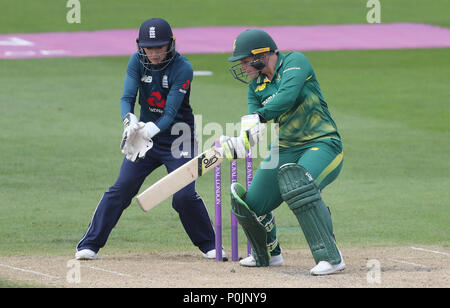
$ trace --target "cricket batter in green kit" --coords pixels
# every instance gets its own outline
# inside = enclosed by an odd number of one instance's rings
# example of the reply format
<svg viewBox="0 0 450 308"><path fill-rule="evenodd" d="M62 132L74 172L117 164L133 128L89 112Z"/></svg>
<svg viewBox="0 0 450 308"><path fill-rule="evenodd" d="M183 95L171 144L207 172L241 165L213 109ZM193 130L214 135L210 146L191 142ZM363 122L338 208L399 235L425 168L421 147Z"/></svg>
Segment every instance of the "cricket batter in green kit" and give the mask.
<svg viewBox="0 0 450 308"><path fill-rule="evenodd" d="M283 263L280 246L276 234L276 225L272 211L285 201L297 219L311 250L316 266L311 269L312 275L328 275L344 269L345 265L342 255L336 245L330 212L321 196L321 191L337 177L343 165L343 150L340 136L323 97L313 69L307 58L300 52L281 53L276 44L269 34L259 29L250 29L241 33L235 41L233 55L229 58L230 62L238 62L229 69L236 79L248 84L248 114L241 119L241 134L237 137L220 136L220 142L227 158L232 159L243 158L247 150L261 139L267 120L278 124L279 130L278 141L271 144L270 152L258 168L248 191L238 183L231 185L232 209L252 246L252 255L240 261L241 266L277 266Z"/></svg>

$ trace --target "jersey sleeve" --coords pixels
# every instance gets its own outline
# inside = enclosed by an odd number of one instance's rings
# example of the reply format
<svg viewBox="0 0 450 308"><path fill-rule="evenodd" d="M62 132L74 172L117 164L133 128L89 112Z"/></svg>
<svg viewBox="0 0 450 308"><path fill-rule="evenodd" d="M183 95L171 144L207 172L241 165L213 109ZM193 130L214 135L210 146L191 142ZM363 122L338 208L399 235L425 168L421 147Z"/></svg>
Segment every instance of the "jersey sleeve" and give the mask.
<svg viewBox="0 0 450 308"><path fill-rule="evenodd" d="M136 54L133 54L130 58L127 67L126 74L123 87L123 92L122 96L120 100L121 114L123 120L126 114L130 112L134 114L134 107L138 90L139 84L139 60Z"/></svg>
<svg viewBox="0 0 450 308"><path fill-rule="evenodd" d="M165 105L163 114L155 123L160 130L163 131L169 128L173 122L178 112L183 101L185 96L190 90L191 83L193 79L193 69L191 65L187 63L183 63L183 65L178 68L176 74L171 77L170 85L171 84L169 92L167 96L167 100Z"/></svg>
<svg viewBox="0 0 450 308"><path fill-rule="evenodd" d="M259 114L268 121L273 119L281 115L293 107L296 103L306 81L313 73L312 67L310 63L304 55L298 53L285 58L285 64L280 68L282 76L281 84L272 99L264 106L254 111Z"/></svg>
<svg viewBox="0 0 450 308"><path fill-rule="evenodd" d="M254 86L249 86L248 91L248 113L251 114L257 112L257 110L261 108L262 106L258 99L259 98L255 95Z"/></svg>

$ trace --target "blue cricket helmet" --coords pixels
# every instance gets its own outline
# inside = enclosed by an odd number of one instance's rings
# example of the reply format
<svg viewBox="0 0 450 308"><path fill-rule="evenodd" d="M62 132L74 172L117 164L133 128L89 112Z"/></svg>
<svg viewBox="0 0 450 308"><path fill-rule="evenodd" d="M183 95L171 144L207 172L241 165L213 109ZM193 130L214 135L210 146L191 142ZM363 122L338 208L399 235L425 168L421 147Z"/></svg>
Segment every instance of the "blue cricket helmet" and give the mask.
<svg viewBox="0 0 450 308"><path fill-rule="evenodd" d="M139 47L157 47L166 45L170 43L173 39L173 34L170 26L168 22L163 19L159 18L152 18L143 22L139 30L139 35L137 41Z"/></svg>
<svg viewBox="0 0 450 308"><path fill-rule="evenodd" d="M142 23L139 29L139 34L136 40L138 49L139 59L146 69L161 70L165 68L171 61L175 55L175 37L169 24L167 21L161 18L151 18ZM148 60L143 48L159 47L169 45L165 59L157 64L153 64Z"/></svg>

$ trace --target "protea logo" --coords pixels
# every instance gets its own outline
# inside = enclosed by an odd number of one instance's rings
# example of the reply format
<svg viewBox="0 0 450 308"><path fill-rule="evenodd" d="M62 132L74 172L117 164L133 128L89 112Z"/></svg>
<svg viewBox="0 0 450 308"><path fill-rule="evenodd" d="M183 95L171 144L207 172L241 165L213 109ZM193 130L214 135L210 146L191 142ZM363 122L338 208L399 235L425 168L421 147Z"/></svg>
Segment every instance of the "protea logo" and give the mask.
<svg viewBox="0 0 450 308"><path fill-rule="evenodd" d="M151 26L153 27L149 27L149 36L150 38L154 38L156 37L155 28L156 27Z"/></svg>

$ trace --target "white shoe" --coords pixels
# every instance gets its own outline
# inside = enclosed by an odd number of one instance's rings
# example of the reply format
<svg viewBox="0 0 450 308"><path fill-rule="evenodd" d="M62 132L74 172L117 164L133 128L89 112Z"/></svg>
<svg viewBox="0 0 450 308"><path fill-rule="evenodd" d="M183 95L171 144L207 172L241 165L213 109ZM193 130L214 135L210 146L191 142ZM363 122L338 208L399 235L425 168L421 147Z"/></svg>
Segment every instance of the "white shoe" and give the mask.
<svg viewBox="0 0 450 308"><path fill-rule="evenodd" d="M94 260L98 259L98 254L93 251L89 249L83 249L81 250L76 252L75 257L78 260Z"/></svg>
<svg viewBox="0 0 450 308"><path fill-rule="evenodd" d="M310 270L311 275L327 275L331 274L344 270L346 266L343 258L341 252L339 252L341 257L341 261L339 264L333 265L326 261L321 261L314 267Z"/></svg>
<svg viewBox="0 0 450 308"><path fill-rule="evenodd" d="M216 249L213 249L205 253L202 253L202 256L207 259L216 259ZM224 250L222 250L222 257L223 259L226 258L226 254Z"/></svg>
<svg viewBox="0 0 450 308"><path fill-rule="evenodd" d="M252 267L256 267L256 261L252 255L249 256L239 261L239 262L241 266ZM273 256L272 255L269 261L269 266L281 266L283 263L283 258L281 254Z"/></svg>

